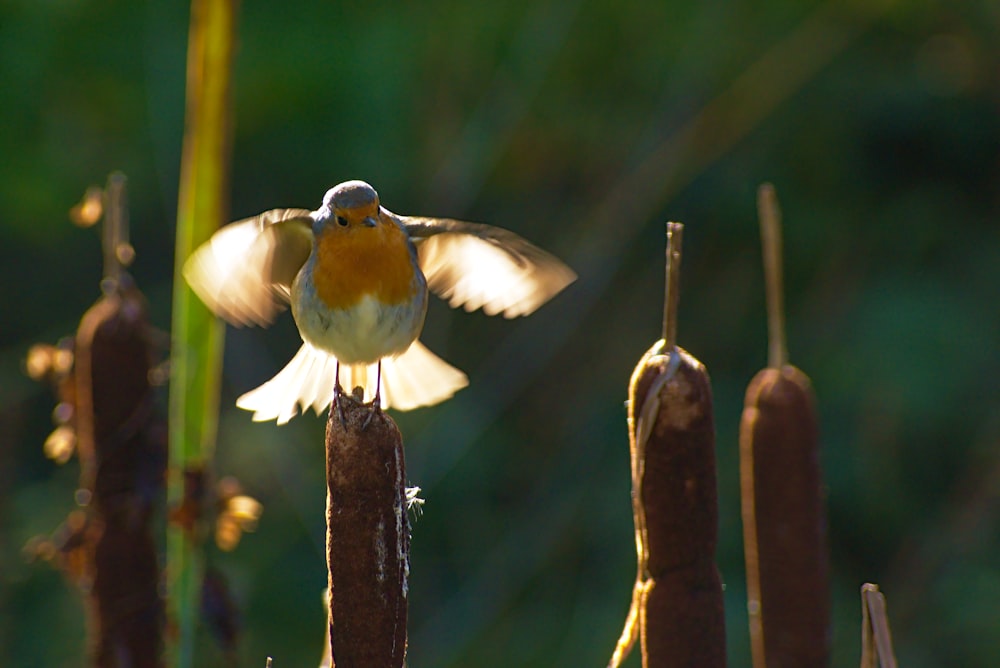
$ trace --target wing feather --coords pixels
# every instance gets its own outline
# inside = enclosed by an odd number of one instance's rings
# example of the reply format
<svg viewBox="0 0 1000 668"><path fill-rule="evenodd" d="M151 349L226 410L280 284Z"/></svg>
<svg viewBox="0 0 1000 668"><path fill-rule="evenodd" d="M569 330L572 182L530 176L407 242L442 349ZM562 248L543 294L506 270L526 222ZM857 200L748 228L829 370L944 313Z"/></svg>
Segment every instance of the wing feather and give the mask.
<svg viewBox="0 0 1000 668"><path fill-rule="evenodd" d="M222 227L206 242L195 250L184 265L184 276L195 292L212 311L234 325L268 325L287 303L292 282L311 252L313 240L310 211L302 209L276 209Z"/></svg>
<svg viewBox="0 0 1000 668"><path fill-rule="evenodd" d="M560 260L510 231L489 225L470 223L455 220L399 216L417 249L420 266L427 280L429 289L448 301L452 307L463 306L468 312L481 308L488 316L500 313L510 318L529 314L575 280L576 274Z"/></svg>

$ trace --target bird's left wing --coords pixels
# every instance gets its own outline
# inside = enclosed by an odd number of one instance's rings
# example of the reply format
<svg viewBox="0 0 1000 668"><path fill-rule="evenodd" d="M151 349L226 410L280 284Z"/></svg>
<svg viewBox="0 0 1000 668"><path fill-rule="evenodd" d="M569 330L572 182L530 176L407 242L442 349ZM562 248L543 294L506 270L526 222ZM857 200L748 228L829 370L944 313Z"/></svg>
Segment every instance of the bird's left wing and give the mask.
<svg viewBox="0 0 1000 668"><path fill-rule="evenodd" d="M529 314L573 281L577 275L561 261L512 232L494 226L443 219L399 216L416 247L420 266L431 290L448 301L452 307L463 306L468 312L481 308L488 316L500 313L510 318Z"/></svg>
<svg viewBox="0 0 1000 668"><path fill-rule="evenodd" d="M212 311L234 325L268 325L287 302L292 282L311 252L313 240L310 211L302 209L276 209L221 227L212 237L193 252L184 265L183 274L193 290Z"/></svg>

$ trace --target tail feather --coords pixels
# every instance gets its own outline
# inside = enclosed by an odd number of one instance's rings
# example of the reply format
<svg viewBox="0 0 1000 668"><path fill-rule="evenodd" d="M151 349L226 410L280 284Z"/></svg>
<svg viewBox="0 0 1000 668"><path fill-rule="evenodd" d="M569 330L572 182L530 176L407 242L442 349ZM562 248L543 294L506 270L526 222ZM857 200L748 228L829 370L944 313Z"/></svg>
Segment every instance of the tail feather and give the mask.
<svg viewBox="0 0 1000 668"><path fill-rule="evenodd" d="M419 342L415 341L406 352L397 357L382 360L382 383L381 392L383 407L391 407L401 410L408 410L422 406L433 405L451 397L454 393L468 385L468 379L465 374L435 355Z"/></svg>
<svg viewBox="0 0 1000 668"><path fill-rule="evenodd" d="M337 364L335 357L304 343L297 353L280 372L267 382L239 397L236 403L238 407L252 411L254 421L276 420L280 426L311 406L320 415L332 402ZM432 353L416 340L405 353L395 358L387 358L382 361L381 396L382 407L408 410L441 402L469 383L466 375ZM348 381L345 385L346 392L357 386L365 387L365 400L370 400L374 394L378 370L377 364L367 365L354 365L341 371Z"/></svg>
<svg viewBox="0 0 1000 668"><path fill-rule="evenodd" d="M239 407L253 412L253 421L276 420L279 425L284 424L297 415L301 406L302 411L311 406L320 414L332 401L336 366L336 359L304 343L297 353L282 370L267 382L239 397L235 403Z"/></svg>
<svg viewBox="0 0 1000 668"><path fill-rule="evenodd" d="M336 368L336 360L320 352L313 349L309 368L305 374L299 397L303 414L310 405L319 416L332 399L334 385L333 380Z"/></svg>

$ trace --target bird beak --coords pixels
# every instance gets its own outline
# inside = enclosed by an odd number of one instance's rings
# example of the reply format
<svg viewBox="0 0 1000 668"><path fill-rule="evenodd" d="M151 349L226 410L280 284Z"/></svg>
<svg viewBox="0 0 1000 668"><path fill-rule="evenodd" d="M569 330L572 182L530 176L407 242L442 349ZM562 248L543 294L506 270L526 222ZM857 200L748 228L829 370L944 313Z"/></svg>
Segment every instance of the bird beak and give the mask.
<svg viewBox="0 0 1000 668"><path fill-rule="evenodd" d="M374 218L369 216L364 218L362 222L364 226L371 227L376 227L377 222Z"/></svg>

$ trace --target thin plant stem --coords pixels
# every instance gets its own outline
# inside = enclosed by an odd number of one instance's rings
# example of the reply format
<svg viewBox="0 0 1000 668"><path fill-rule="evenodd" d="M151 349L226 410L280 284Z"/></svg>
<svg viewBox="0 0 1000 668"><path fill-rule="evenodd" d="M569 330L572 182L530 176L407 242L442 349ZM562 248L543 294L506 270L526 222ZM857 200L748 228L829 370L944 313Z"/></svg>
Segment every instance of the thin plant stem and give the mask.
<svg viewBox="0 0 1000 668"><path fill-rule="evenodd" d="M126 177L121 172L115 172L109 176L105 192L106 203L103 231L104 272L102 284L103 289L107 293L117 289L123 266L131 260L130 253L125 258L122 249L129 248L129 227L126 191Z"/></svg>
<svg viewBox="0 0 1000 668"><path fill-rule="evenodd" d="M782 244L781 212L774 187L768 182L759 186L757 203L760 228L765 276L769 345L768 364L771 368L779 369L788 363L783 296Z"/></svg>
<svg viewBox="0 0 1000 668"><path fill-rule="evenodd" d="M677 324L677 314L680 291L680 271L683 235L683 224L675 222L668 222L666 228L667 244L666 248L664 314L662 335L664 342L664 351L670 351L676 346Z"/></svg>

